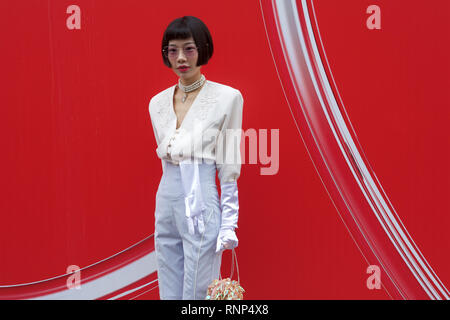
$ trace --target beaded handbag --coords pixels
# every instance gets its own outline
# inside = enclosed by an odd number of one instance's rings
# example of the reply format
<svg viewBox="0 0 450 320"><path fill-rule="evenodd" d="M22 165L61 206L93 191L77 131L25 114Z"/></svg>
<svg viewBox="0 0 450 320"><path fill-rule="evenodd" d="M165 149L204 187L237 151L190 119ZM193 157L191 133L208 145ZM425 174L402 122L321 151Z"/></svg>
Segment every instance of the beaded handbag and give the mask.
<svg viewBox="0 0 450 320"><path fill-rule="evenodd" d="M231 274L229 278L222 279L220 272L219 275L219 279L213 280L211 284L208 286L207 293L205 300L243 300L243 294L245 291L240 284L239 271L237 259L237 256L234 249L232 249L232 261ZM233 275L234 269L234 260L236 260L236 265L238 277L237 281L231 279Z"/></svg>

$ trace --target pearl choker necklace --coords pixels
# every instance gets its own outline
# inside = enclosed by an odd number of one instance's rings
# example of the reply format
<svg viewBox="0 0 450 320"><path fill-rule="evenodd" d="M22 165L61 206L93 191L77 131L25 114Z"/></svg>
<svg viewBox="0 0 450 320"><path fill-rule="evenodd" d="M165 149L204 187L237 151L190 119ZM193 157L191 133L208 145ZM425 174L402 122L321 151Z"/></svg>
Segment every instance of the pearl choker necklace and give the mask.
<svg viewBox="0 0 450 320"><path fill-rule="evenodd" d="M184 97L183 95L182 100L183 104L185 102L187 97L187 93L195 90L203 85L206 80L205 76L202 74L199 80L196 81L190 85L186 86L185 86L181 84L181 80L180 78L178 82L178 86L184 93Z"/></svg>

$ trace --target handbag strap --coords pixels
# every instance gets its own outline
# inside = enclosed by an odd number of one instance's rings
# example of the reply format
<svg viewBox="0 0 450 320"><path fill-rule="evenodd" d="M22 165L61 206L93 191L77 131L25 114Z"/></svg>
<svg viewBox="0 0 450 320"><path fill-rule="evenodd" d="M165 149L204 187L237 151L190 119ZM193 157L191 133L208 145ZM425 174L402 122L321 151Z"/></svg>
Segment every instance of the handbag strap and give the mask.
<svg viewBox="0 0 450 320"><path fill-rule="evenodd" d="M234 273L234 262L236 259L236 266L238 278L238 282L240 283L239 270L237 258L237 255L234 248L232 250L232 260L231 273L230 278L231 280ZM219 275L221 281L222 279L221 272L219 272Z"/></svg>

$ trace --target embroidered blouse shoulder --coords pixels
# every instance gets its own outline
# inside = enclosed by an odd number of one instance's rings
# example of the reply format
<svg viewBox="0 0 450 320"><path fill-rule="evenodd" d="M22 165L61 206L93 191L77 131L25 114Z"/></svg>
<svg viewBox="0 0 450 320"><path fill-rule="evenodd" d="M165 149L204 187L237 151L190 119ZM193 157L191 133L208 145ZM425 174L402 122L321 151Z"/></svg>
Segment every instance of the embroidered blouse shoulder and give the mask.
<svg viewBox="0 0 450 320"><path fill-rule="evenodd" d="M202 160L211 163L216 163L220 183L237 181L240 175L241 163L240 145L241 141L243 109L243 98L240 91L229 86L208 80L206 80L183 119L180 128L176 129L177 119L173 105L173 97L176 85L171 86L152 97L149 104L149 113L157 145L156 152L161 161L164 169L164 160L177 164L188 159Z"/></svg>

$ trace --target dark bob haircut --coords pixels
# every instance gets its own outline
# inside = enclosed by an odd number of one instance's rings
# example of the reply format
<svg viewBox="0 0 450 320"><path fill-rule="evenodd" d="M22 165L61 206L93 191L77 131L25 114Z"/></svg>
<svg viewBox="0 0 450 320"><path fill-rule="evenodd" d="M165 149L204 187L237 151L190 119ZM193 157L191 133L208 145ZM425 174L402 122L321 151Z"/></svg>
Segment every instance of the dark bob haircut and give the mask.
<svg viewBox="0 0 450 320"><path fill-rule="evenodd" d="M193 16L183 16L172 21L168 26L163 34L161 54L165 65L171 68L171 65L167 57L165 57L163 50L168 44L170 40L193 38L198 49L198 57L197 66L206 65L213 54L213 42L209 31L205 24L199 19Z"/></svg>

